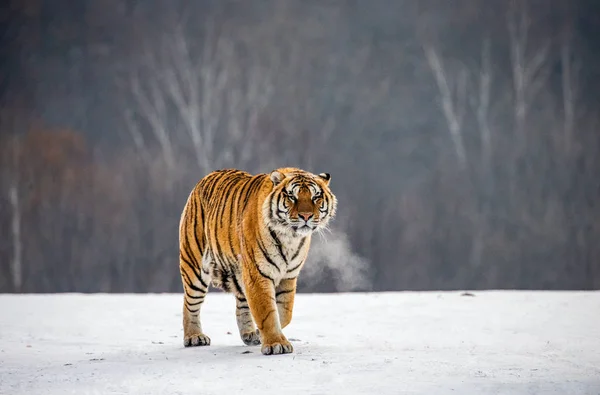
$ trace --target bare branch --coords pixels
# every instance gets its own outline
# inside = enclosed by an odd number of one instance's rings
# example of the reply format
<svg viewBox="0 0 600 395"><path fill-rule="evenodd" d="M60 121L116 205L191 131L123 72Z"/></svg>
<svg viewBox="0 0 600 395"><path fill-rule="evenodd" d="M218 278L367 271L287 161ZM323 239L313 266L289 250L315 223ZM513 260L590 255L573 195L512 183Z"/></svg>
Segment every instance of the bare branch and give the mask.
<svg viewBox="0 0 600 395"><path fill-rule="evenodd" d="M11 267L13 280L13 286L16 292L21 291L22 283L22 232L21 226L22 218L22 214L20 205L19 186L19 177L20 173L19 162L19 153L20 149L18 136L12 136L12 150L13 168L10 187L9 188L9 200L12 210L12 219L11 224L13 247L13 254Z"/></svg>
<svg viewBox="0 0 600 395"><path fill-rule="evenodd" d="M542 68L544 64L547 60L550 50L550 43L546 42L539 50L537 50L529 62L528 61L524 70L524 75L523 77L526 82L535 81L536 77Z"/></svg>
<svg viewBox="0 0 600 395"><path fill-rule="evenodd" d="M529 60L527 56L528 50L528 36L531 23L527 11L526 7L522 1L511 0L507 22L510 39L512 68L513 76L513 86L515 97L515 120L517 131L520 135L524 129L527 112L533 100L541 88L546 82L550 72L546 66L550 48L550 43L546 42L537 50L533 54Z"/></svg>
<svg viewBox="0 0 600 395"><path fill-rule="evenodd" d="M434 75L441 97L443 112L447 122L451 136L459 162L462 168L465 168L467 162L465 149L461 131L461 120L455 108L453 96L449 86L445 71L441 60L432 45L426 44L423 47L428 63Z"/></svg>
<svg viewBox="0 0 600 395"><path fill-rule="evenodd" d="M463 125L463 120L465 115L468 99L468 72L466 68L462 67L458 73L456 87L456 116L459 124Z"/></svg>
<svg viewBox="0 0 600 395"><path fill-rule="evenodd" d="M566 33L562 41L561 50L562 82L563 98L564 124L564 139L567 152L571 153L575 118L575 109L576 83L574 80L574 72L571 57L571 49L570 38Z"/></svg>
<svg viewBox="0 0 600 395"><path fill-rule="evenodd" d="M131 81L130 79L132 94L134 99L137 104L142 116L149 122L152 131L159 142L164 158L165 162L170 169L175 169L175 162L173 149L170 137L165 124L166 114L166 107L158 86L154 80L148 80L150 92L149 97L143 89L140 80L139 71L134 70L131 75ZM135 131L129 131L135 134Z"/></svg>
<svg viewBox="0 0 600 395"><path fill-rule="evenodd" d="M481 136L482 146L481 159L488 172L491 166L491 133L488 118L492 75L491 66L491 53L490 48L491 46L489 38L485 38L482 46L481 63L481 67L479 75L479 102L477 108L477 120Z"/></svg>
<svg viewBox="0 0 600 395"><path fill-rule="evenodd" d="M129 108L124 109L124 119L127 126L127 129L131 136L135 146L137 149L139 154L144 162L148 164L147 147L143 133L141 132L138 124L134 118L134 112Z"/></svg>

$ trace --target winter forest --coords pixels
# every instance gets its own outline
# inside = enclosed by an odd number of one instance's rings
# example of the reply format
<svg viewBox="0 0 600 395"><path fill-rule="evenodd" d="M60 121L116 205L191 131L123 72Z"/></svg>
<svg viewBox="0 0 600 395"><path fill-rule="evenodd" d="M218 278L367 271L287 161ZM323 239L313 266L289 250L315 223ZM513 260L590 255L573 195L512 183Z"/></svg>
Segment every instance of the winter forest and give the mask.
<svg viewBox="0 0 600 395"><path fill-rule="evenodd" d="M0 77L0 292L182 292L178 263L178 224L185 200L195 183L212 170L233 167L255 173L289 165L332 174L331 186L339 201L339 212L329 232L317 236L299 282L300 292L480 289L600 289L600 218L598 169L600 165L600 45L599 5L595 1L531 0L377 0L373 1L165 0L8 1L3 11Z"/></svg>

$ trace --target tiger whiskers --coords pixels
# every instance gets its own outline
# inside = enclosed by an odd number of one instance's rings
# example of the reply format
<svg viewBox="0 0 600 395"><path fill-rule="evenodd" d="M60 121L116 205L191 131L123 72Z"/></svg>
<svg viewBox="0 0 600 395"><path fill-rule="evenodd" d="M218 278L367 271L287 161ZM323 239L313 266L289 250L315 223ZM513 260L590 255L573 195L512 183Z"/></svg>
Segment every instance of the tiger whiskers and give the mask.
<svg viewBox="0 0 600 395"><path fill-rule="evenodd" d="M329 232L329 234L332 234L332 232L328 225L327 225L320 227L315 231L321 238L326 243L328 242L325 232Z"/></svg>

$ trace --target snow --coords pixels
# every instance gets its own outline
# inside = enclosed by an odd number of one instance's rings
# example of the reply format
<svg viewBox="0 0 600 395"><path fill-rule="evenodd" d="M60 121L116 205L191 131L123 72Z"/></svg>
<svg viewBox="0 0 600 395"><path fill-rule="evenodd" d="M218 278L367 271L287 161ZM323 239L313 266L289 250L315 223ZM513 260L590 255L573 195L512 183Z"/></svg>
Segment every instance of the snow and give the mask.
<svg viewBox="0 0 600 395"><path fill-rule="evenodd" d="M294 354L262 356L259 346L245 346L238 337L232 295L210 292L203 307L202 324L212 341L212 346L188 348L182 346L181 308L183 296L175 294L98 294L0 295L0 394L220 394L265 394L266 390L299 394L600 394L600 292L546 292L488 291L462 297L461 292L430 292L319 294L298 294L292 324L283 331L296 348Z"/></svg>

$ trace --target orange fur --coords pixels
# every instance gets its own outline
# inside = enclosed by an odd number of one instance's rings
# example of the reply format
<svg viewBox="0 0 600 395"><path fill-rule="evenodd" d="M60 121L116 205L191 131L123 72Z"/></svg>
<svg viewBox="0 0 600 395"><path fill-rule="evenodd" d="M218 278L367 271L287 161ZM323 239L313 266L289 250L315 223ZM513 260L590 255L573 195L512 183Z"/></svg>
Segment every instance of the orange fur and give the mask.
<svg viewBox="0 0 600 395"><path fill-rule="evenodd" d="M295 168L276 169L269 174L252 175L239 170L229 169L212 172L198 182L191 192L182 213L180 225L180 270L184 291L183 321L185 346L210 345L210 338L203 333L200 321L200 310L210 284L236 296L236 316L241 339L248 345L262 344L262 354L276 354L293 352L293 347L281 331L291 322L297 278L309 252L312 233L325 227L335 214L338 201L329 188L330 175L324 173L317 175Z"/></svg>

